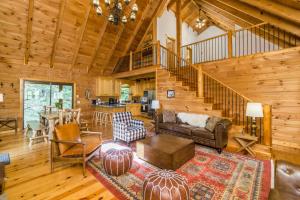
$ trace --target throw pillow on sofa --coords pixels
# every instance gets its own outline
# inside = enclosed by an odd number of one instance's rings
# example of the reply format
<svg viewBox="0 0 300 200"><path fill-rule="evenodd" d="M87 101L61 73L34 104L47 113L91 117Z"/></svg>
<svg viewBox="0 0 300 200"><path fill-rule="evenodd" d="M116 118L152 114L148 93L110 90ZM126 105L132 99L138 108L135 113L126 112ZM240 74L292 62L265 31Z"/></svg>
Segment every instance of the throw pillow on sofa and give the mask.
<svg viewBox="0 0 300 200"><path fill-rule="evenodd" d="M163 113L163 122L165 123L169 123L167 122L172 123L176 123L176 115L175 111L168 110L164 110Z"/></svg>
<svg viewBox="0 0 300 200"><path fill-rule="evenodd" d="M207 122L205 128L211 132L212 132L214 131L217 124L219 122L223 119L216 117L212 116L214 117L210 117Z"/></svg>
<svg viewBox="0 0 300 200"><path fill-rule="evenodd" d="M188 123L189 125L203 128L206 126L207 119L210 117L207 115L198 114L192 113L187 113L181 112L177 115L183 124L184 123Z"/></svg>

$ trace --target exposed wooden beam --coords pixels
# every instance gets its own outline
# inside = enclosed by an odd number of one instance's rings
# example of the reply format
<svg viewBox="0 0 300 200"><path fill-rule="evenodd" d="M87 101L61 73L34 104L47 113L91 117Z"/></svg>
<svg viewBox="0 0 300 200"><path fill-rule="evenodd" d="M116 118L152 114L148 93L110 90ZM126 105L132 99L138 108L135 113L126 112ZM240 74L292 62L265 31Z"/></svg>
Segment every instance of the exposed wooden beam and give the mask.
<svg viewBox="0 0 300 200"><path fill-rule="evenodd" d="M143 12L141 17L134 29L133 33L131 34L129 35L131 35L120 57L121 57L125 56L128 52L128 49L129 51L131 45L139 30L145 19L148 14L148 13L151 8L151 2L148 2L146 7L147 8L143 9ZM117 63L118 61L118 59L114 59L112 65L114 68Z"/></svg>
<svg viewBox="0 0 300 200"><path fill-rule="evenodd" d="M292 21L290 22L295 22L299 24L300 24L300 11L296 9L282 5L273 1L267 0L239 0L241 1L248 4L256 7L260 9L268 12L274 15L276 15L288 20Z"/></svg>
<svg viewBox="0 0 300 200"><path fill-rule="evenodd" d="M78 34L78 38L75 48L72 60L72 63L70 69L71 70L73 69L76 63L77 59L81 44L86 28L87 23L89 18L90 13L92 9L92 5L90 4L89 4L86 12L84 18L79 35Z"/></svg>
<svg viewBox="0 0 300 200"><path fill-rule="evenodd" d="M244 28L247 27L257 24L262 23L262 21L247 14L241 12L231 7L225 5L221 3L216 0L197 0L198 4L199 4L204 8L214 12L216 12L223 16L225 18Z"/></svg>
<svg viewBox="0 0 300 200"><path fill-rule="evenodd" d="M250 6L249 5L239 1L233 0L217 0L240 11L250 15L263 21L271 24L287 31L295 34L299 36L300 36L300 26L289 22L283 19L278 18L273 15L269 14L266 12L264 12L260 9Z"/></svg>
<svg viewBox="0 0 300 200"><path fill-rule="evenodd" d="M24 59L24 63L27 64L28 64L28 59L29 59L31 43L32 29L33 16L34 4L34 0L29 0L28 5L28 11L27 24L26 41L25 54Z"/></svg>
<svg viewBox="0 0 300 200"><path fill-rule="evenodd" d="M178 59L179 58L181 57L181 51L182 35L182 27L181 10L181 0L177 0L176 3L176 41L177 47L176 47Z"/></svg>
<svg viewBox="0 0 300 200"><path fill-rule="evenodd" d="M126 25L124 25L120 24L119 26L115 27L118 31L115 40L114 38L114 42L111 47L111 50L110 50L108 55L107 56L108 59L106 61L103 66L104 66L106 69L114 53L118 43L119 43L119 41L124 31ZM131 9L131 7L136 1L137 0L133 0L131 1L130 2L130 3L125 11L125 13L129 12L129 9ZM120 31L119 29L120 26Z"/></svg>
<svg viewBox="0 0 300 200"><path fill-rule="evenodd" d="M87 72L88 74L91 69L92 69L94 61L95 61L98 51L100 47L101 42L105 32L108 24L108 20L106 19L101 19L104 20L103 25L98 27L100 28L99 33L99 34L97 38L95 49L92 54L91 59L88 65L87 66Z"/></svg>
<svg viewBox="0 0 300 200"><path fill-rule="evenodd" d="M230 20L229 20L215 11L213 10L208 10L207 8L201 7L203 12L204 12L207 17L213 22L215 23L213 24L218 24L218 28L219 27L224 30L234 30L235 27L233 22ZM192 1L194 4L195 5L199 7L199 5L193 0Z"/></svg>
<svg viewBox="0 0 300 200"><path fill-rule="evenodd" d="M167 8L167 10L170 10L174 4L175 4L177 0L172 0L168 3Z"/></svg>
<svg viewBox="0 0 300 200"><path fill-rule="evenodd" d="M64 13L65 6L66 4L66 0L61 0L59 11L56 23L56 28L53 41L53 44L50 57L50 67L53 68L54 59L55 55L55 52L57 47L57 43L61 33L61 29Z"/></svg>
<svg viewBox="0 0 300 200"><path fill-rule="evenodd" d="M151 18L151 22L150 22L148 27L147 27L146 31L143 36L137 48L137 49L141 48L142 43L144 40L148 32L152 26L152 25L155 21L157 24L157 17L161 14L165 7L168 1L169 0L161 0L160 4L159 5L156 9Z"/></svg>
<svg viewBox="0 0 300 200"><path fill-rule="evenodd" d="M185 0L182 4L181 8L182 10L182 11L189 5L191 1L189 0Z"/></svg>

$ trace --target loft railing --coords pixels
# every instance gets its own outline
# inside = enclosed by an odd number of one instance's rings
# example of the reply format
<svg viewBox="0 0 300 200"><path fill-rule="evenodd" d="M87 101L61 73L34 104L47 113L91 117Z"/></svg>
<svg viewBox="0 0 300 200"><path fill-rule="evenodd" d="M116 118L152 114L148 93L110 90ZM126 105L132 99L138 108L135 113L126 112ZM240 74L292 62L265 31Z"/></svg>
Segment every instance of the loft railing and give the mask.
<svg viewBox="0 0 300 200"><path fill-rule="evenodd" d="M149 46L134 52L130 52L130 53L120 58L115 68L114 73L124 72L138 69L150 66L156 65L157 63L157 52L156 54L157 48L157 44L153 44Z"/></svg>
<svg viewBox="0 0 300 200"><path fill-rule="evenodd" d="M255 25L247 28L228 32L224 34L204 40L198 42L183 46L181 50L182 56L188 60L193 64L221 60L233 57L238 57L250 55L254 54L279 50L292 47L300 46L300 37L296 35L279 28L273 25L266 23Z"/></svg>
<svg viewBox="0 0 300 200"><path fill-rule="evenodd" d="M183 59L178 57L175 53L166 48L162 46L160 46L160 62L161 68L165 69L175 76L177 80L182 82L184 86L188 86L191 91L195 91L198 92L198 70L194 67L187 61Z"/></svg>

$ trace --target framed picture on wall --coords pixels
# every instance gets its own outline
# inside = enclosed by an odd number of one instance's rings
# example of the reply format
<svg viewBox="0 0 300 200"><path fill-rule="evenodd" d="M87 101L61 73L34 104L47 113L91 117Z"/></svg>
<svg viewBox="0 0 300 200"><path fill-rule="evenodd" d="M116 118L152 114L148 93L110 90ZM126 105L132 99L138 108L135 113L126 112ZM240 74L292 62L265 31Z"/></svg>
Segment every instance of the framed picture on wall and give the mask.
<svg viewBox="0 0 300 200"><path fill-rule="evenodd" d="M167 98L175 98L175 90L167 90Z"/></svg>

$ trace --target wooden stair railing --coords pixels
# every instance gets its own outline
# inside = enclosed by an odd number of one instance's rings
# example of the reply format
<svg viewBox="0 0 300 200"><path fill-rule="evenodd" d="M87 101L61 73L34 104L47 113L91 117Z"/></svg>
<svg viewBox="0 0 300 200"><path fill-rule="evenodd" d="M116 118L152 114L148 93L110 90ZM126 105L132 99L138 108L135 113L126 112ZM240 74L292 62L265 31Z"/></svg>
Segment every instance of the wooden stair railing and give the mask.
<svg viewBox="0 0 300 200"><path fill-rule="evenodd" d="M162 46L160 46L160 67L168 71L173 75L175 76L177 81L181 81L182 82L184 86L188 86L190 90L190 91L194 91L198 92L198 69L196 68L187 61L186 60L179 57L173 52L166 48Z"/></svg>
<svg viewBox="0 0 300 200"><path fill-rule="evenodd" d="M248 102L252 102L254 101L246 97L224 83L218 80L206 72L202 72L203 84L203 95L205 103L212 103L214 109L223 110L223 116L231 119L234 125L243 126L245 132L250 133L251 131L252 118L246 116L246 107ZM264 117L256 119L256 127L257 125L256 134L260 144L271 145L271 109L270 105L263 105Z"/></svg>

